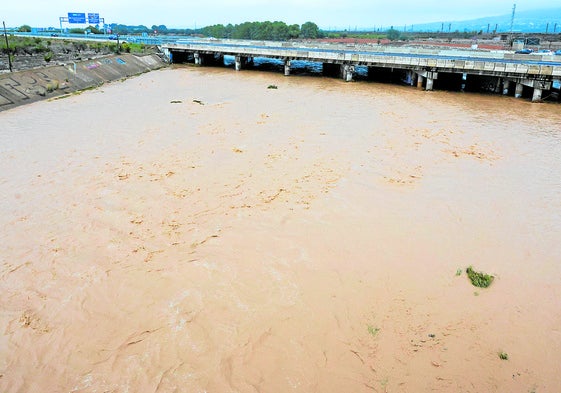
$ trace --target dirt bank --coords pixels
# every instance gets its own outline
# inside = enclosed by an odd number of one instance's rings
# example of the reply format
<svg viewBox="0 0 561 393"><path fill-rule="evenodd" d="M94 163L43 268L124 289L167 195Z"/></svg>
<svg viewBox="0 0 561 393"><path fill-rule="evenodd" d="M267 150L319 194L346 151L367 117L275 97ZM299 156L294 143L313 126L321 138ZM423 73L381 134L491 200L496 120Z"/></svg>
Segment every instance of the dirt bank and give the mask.
<svg viewBox="0 0 561 393"><path fill-rule="evenodd" d="M12 108L20 105L47 98L51 98L101 85L101 84L121 79L166 66L160 57L154 54L141 56L130 54L122 54L120 55L109 55L90 60L74 62L67 64L0 74L0 111Z"/></svg>

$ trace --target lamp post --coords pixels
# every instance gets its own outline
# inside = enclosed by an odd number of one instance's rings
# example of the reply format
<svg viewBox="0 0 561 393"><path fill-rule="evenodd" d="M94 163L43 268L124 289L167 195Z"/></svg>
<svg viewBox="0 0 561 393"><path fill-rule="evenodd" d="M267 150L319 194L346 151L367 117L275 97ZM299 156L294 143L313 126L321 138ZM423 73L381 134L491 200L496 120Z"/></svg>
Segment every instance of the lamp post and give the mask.
<svg viewBox="0 0 561 393"><path fill-rule="evenodd" d="M10 51L9 43L8 41L6 29L5 22L3 21L4 34L6 43L6 46L8 58L9 68L10 72L12 72L12 65Z"/></svg>

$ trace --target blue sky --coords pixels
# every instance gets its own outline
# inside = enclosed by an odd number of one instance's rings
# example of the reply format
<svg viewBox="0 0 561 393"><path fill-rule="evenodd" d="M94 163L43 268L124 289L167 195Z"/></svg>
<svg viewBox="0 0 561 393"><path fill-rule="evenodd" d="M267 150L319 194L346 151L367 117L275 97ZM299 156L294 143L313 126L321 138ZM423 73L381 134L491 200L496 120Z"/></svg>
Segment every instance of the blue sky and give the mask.
<svg viewBox="0 0 561 393"><path fill-rule="evenodd" d="M161 0L157 1L137 0L48 0L21 0L19 1L5 1L1 8L1 18L5 21L7 26L19 26L25 23L35 27L59 26L59 17L71 12L99 13L107 23L140 24L148 26L163 24L169 27L201 27L214 24L240 23L246 21L280 20L290 24L301 24L307 21L315 22L322 28L368 28L394 25L401 26L419 23L457 21L489 16L510 14L515 2L517 12L538 9L561 7L559 0L452 0L448 1L438 0L338 0L331 1L321 0L236 0L232 1L220 0ZM551 21L561 23L561 14Z"/></svg>

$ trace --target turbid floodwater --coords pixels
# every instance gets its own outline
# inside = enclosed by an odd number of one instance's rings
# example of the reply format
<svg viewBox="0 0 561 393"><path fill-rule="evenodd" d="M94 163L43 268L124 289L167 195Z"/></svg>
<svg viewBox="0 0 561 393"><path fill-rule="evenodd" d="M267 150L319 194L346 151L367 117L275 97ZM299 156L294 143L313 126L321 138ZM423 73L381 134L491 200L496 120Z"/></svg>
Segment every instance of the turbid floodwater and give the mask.
<svg viewBox="0 0 561 393"><path fill-rule="evenodd" d="M150 73L62 99L35 103L0 113L0 392L560 392L561 386L561 113L559 105L535 104L515 98L444 92L425 92L409 87L304 76L285 77L277 73L213 68L178 67ZM490 288L473 287L464 272L468 266L496 276Z"/></svg>

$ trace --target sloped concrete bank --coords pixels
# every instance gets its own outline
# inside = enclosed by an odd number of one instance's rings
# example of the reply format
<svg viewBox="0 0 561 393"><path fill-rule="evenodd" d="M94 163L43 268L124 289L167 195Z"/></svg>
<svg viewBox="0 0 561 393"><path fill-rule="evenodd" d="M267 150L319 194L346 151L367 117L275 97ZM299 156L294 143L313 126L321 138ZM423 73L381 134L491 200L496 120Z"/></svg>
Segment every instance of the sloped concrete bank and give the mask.
<svg viewBox="0 0 561 393"><path fill-rule="evenodd" d="M98 86L104 83L121 79L164 67L166 63L156 54L140 56L128 54L112 55L90 60L50 67L0 74L0 111L47 98L55 97Z"/></svg>

